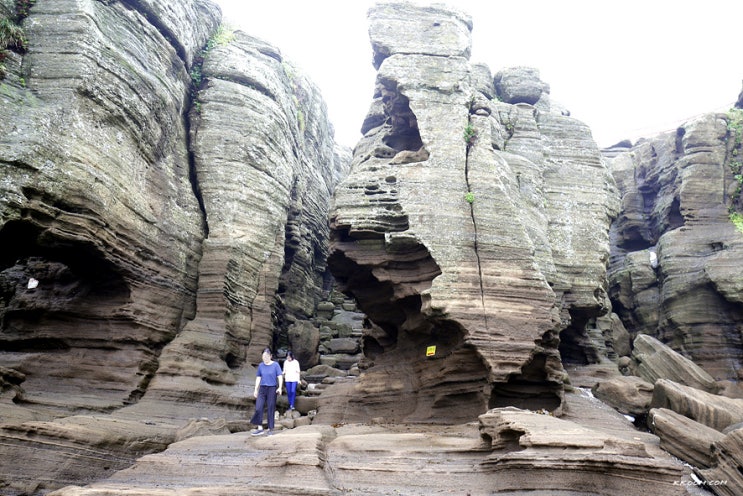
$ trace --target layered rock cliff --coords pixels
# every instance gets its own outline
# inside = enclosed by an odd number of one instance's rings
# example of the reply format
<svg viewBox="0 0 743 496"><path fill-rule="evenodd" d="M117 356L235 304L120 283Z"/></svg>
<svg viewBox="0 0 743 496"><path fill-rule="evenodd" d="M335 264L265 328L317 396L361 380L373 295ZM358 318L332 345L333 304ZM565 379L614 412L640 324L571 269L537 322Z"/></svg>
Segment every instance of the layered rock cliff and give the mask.
<svg viewBox="0 0 743 496"><path fill-rule="evenodd" d="M717 113L707 114L684 124L674 131L643 140L610 160L610 166L621 193L622 210L612 226L612 254L609 273L613 306L632 336L642 333L657 337L700 365L716 379L738 381L743 363L743 287L738 268L743 248L743 236L731 220L731 214L740 213L740 118L736 110L727 114Z"/></svg>
<svg viewBox="0 0 743 496"><path fill-rule="evenodd" d="M100 476L108 470L126 467L136 456L165 448L189 418L242 419L262 348L285 342L292 321L312 317L323 286L328 250L327 214L333 189L348 163L347 152L336 148L320 92L276 48L240 32L233 35L219 29L221 11L211 1L160 2L36 1L23 24L28 40L27 54L16 55L2 86L0 109L0 322L0 353L3 459L16 462L3 465L1 478L11 491L31 492ZM52 419L63 416L104 413L111 416ZM86 451L96 452L95 461L83 463Z"/></svg>
<svg viewBox="0 0 743 496"><path fill-rule="evenodd" d="M463 421L489 408L510 405L561 411L564 375L560 359L597 362L599 354L589 339L599 317L609 312L605 274L609 251L608 227L617 207L614 184L587 127L550 101L549 86L540 80L538 71L525 68L504 69L494 77L486 66L469 63L471 20L465 13L437 8L419 8L402 5L379 5L370 11L370 35L378 74L374 99L362 130L366 134L355 149L351 173L338 189L331 219L333 250L328 264L344 290L353 294L374 325L363 340L366 357L374 364L350 393L354 399L343 411L344 420L378 416L392 420ZM437 347L433 356L425 353L430 346Z"/></svg>
<svg viewBox="0 0 743 496"><path fill-rule="evenodd" d="M466 491L470 494L539 492L574 494L686 494L693 472L720 494L737 494L741 481L741 400L733 397L740 367L741 289L737 266L741 235L730 222L740 210L741 121L738 114L710 114L676 131L601 155L587 127L554 101L536 69L517 67L497 71L469 62L472 19L457 9L382 3L368 13L377 87L354 154L336 147L319 90L274 47L249 35L220 28L220 12L210 0L158 1L37 0L22 23L29 46L8 56L0 91L0 488L3 494L107 495L291 493L316 494ZM323 381L297 401L298 412L282 413L277 436L255 439L245 433L258 354L264 346L300 350L306 379ZM634 416L640 431L629 420L576 385L588 385L617 411ZM0 0L0 16L12 13L12 2ZM331 271L346 297L331 291Z"/></svg>

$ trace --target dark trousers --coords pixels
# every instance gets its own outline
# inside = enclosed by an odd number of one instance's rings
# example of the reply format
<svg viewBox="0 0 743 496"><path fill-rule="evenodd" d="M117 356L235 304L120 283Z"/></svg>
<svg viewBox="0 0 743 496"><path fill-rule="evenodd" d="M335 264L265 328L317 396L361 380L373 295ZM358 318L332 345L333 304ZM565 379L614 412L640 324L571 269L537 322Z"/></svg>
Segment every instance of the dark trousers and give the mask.
<svg viewBox="0 0 743 496"><path fill-rule="evenodd" d="M256 407L255 412L250 421L252 425L262 426L264 408L267 406L267 413L268 429L273 430L274 428L274 414L276 406L276 386L260 386L258 395L256 399Z"/></svg>

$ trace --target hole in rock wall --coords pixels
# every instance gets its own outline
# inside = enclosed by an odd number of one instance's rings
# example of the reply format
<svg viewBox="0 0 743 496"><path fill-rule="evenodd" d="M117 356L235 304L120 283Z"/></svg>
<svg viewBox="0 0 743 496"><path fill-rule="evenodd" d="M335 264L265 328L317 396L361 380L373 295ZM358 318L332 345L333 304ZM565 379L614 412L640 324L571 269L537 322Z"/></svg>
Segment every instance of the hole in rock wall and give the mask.
<svg viewBox="0 0 743 496"><path fill-rule="evenodd" d="M409 238L396 246L394 238L386 240L381 234L375 238L365 232L359 239L346 228L333 230L333 248L328 263L341 290L354 298L373 325L366 329L362 338L365 357L372 362L361 382L379 393L365 394L350 401L359 418L378 417L393 421L453 423L473 420L487 408L485 389L488 372L476 349L464 343L465 331L460 324L441 315L423 313L423 293L440 273L440 269L425 247ZM393 392L373 385L379 381L384 382L400 377L400 385ZM435 345L435 353L428 355L426 350ZM365 251L360 257L359 248Z"/></svg>
<svg viewBox="0 0 743 496"><path fill-rule="evenodd" d="M592 342L591 338L588 334L588 329L589 325L595 325L595 320L597 309L593 308L580 310L582 309L574 307L570 311L570 325L561 331L559 336L560 340L558 347L562 363L566 365L586 365L600 362L601 358L601 354L597 348L597 344ZM571 300L571 295L567 292L563 297L567 301Z"/></svg>
<svg viewBox="0 0 743 496"><path fill-rule="evenodd" d="M391 148L390 158L398 152L406 151L415 152L421 150L423 143L419 131L417 118L410 107L409 99L398 91L395 82L387 82L379 87L378 95L382 101L385 119L384 123L387 128L382 139L385 146ZM427 156L421 159L426 160Z"/></svg>
<svg viewBox="0 0 743 496"><path fill-rule="evenodd" d="M562 402L556 391L555 385L547 381L547 358L544 354L538 353L533 357L531 361L522 368L522 373L517 376L511 376L506 383L494 383L488 405L490 409L510 406L537 411L542 410L551 412L560 407Z"/></svg>
<svg viewBox="0 0 743 496"><path fill-rule="evenodd" d="M0 230L0 246L4 247L0 259L0 349L13 355L0 354L0 365L15 368L27 376L22 386L29 395L78 392L92 396L96 394L94 382L109 394L116 394L122 402L147 378L143 368L151 368L152 353L148 351L140 362L135 360L123 349L132 346L123 342L134 339L121 330L127 328L127 319L117 316L130 299L130 289L123 278L91 242L60 238L49 228L35 221L8 221ZM121 381L117 367L125 367L129 372L129 381Z"/></svg>

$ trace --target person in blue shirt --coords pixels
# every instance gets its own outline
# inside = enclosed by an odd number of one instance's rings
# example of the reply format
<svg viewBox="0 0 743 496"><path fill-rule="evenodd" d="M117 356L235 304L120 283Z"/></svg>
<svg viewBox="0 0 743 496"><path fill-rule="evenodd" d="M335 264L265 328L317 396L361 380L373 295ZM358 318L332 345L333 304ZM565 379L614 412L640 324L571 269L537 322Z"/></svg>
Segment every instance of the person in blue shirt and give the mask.
<svg viewBox="0 0 743 496"><path fill-rule="evenodd" d="M267 432L268 435L272 434L274 427L274 414L276 406L277 394L281 395L283 382L283 378L281 366L276 362L272 361L272 355L270 349L266 348L262 355L262 362L258 367L255 384L254 396L256 400L255 406L256 406L255 412L249 423L258 426L251 431L251 435L257 436ZM267 408L267 414L268 430L265 432L262 426L264 408Z"/></svg>

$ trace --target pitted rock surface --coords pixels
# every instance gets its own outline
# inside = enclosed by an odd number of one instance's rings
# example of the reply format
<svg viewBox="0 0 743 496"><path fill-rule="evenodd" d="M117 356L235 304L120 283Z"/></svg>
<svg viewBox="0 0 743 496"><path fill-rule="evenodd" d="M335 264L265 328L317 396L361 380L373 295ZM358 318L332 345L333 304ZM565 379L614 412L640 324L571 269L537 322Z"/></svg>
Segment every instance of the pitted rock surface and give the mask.
<svg viewBox="0 0 743 496"><path fill-rule="evenodd" d="M563 373L560 356L583 363L602 360L589 335L596 326L595 318L610 311L605 290L605 265L609 251L608 225L616 205L611 178L586 125L550 107L547 85L537 79L537 72L519 71L543 90L537 106L521 103L512 105L496 101L492 75L486 67L469 64L467 44L442 58L454 38L469 37L470 22L455 11L436 30L409 30L410 23L437 17L442 10L390 4L370 10L370 35L379 65L375 97L348 178L339 186L331 220L333 251L328 262L342 289L354 295L361 308L379 329L364 336L364 352L373 363L355 386L349 406L319 413L323 419L354 421L370 416L399 420L472 420L472 415L503 404L560 411ZM418 153L417 161L394 160L402 153ZM382 50L389 38L397 39L394 49ZM435 354L426 357L428 346L436 346ZM557 349L560 332L564 349Z"/></svg>

